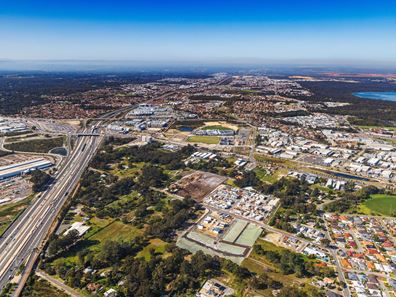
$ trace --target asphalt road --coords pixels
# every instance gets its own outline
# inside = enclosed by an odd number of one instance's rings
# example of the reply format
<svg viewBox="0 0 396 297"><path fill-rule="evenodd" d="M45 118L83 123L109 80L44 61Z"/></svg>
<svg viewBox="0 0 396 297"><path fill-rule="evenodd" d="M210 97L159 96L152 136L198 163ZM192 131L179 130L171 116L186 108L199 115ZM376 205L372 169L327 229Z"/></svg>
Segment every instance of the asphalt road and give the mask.
<svg viewBox="0 0 396 297"><path fill-rule="evenodd" d="M45 242L46 237L50 232L51 227L70 194L77 184L81 176L96 152L104 136L100 134L95 134L96 130L91 127L85 128L78 134L87 136L79 137L73 150L62 165L60 170L56 174L55 179L49 188L38 196L32 204L20 215L0 238L0 292L14 277L22 265L31 260L36 253L40 250ZM94 120L99 121L93 126L98 128L103 124L110 120L116 119L135 107L136 105L125 107L104 114ZM18 284L18 289L23 287L26 278L22 278ZM161 95L163 96L172 94L172 92ZM31 271L25 271L25 275Z"/></svg>
<svg viewBox="0 0 396 297"><path fill-rule="evenodd" d="M81 137L77 140L75 148L60 171L56 174L55 179L51 186L36 199L32 205L28 207L3 235L0 240L0 290L14 277L22 264L34 251L40 247L56 217L64 204L67 198L78 182L80 177L94 155L103 137L104 136L89 136L85 137Z"/></svg>

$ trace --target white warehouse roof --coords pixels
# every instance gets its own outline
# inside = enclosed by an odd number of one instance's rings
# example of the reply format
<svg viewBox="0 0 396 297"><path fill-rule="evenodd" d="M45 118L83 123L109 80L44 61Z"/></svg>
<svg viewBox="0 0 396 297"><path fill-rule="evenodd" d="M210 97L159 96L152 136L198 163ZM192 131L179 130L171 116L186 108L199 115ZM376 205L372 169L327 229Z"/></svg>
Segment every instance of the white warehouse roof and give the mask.
<svg viewBox="0 0 396 297"><path fill-rule="evenodd" d="M0 180L20 175L34 170L47 168L53 165L50 161L46 160L47 159L39 158L41 159L36 159L23 162L21 162L9 165L0 167Z"/></svg>

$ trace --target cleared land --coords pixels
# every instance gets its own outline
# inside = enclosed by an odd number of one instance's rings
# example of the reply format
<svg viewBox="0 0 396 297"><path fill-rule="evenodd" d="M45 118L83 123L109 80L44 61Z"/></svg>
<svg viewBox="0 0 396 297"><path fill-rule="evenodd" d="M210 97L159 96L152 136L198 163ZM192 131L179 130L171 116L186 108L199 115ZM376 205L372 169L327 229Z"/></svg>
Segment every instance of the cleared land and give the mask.
<svg viewBox="0 0 396 297"><path fill-rule="evenodd" d="M226 252L231 253L237 255L243 256L245 254L246 248L242 247L241 247L223 242L219 242L217 245L217 249L221 251L222 252Z"/></svg>
<svg viewBox="0 0 396 297"><path fill-rule="evenodd" d="M371 195L371 199L368 200L363 203L359 206L359 211L364 212L362 213L373 215L378 214L388 216L396 216L396 195L391 195L377 194L375 195Z"/></svg>
<svg viewBox="0 0 396 297"><path fill-rule="evenodd" d="M262 233L262 229L256 225L251 223L250 223L241 234L236 241L237 244L249 246L253 246L257 239L260 235Z"/></svg>
<svg viewBox="0 0 396 297"><path fill-rule="evenodd" d="M224 241L233 242L231 243L235 242L248 223L248 222L241 220L237 219L235 223L230 227L227 233L223 238Z"/></svg>
<svg viewBox="0 0 396 297"><path fill-rule="evenodd" d="M232 130L232 129L225 127L221 125L211 125L209 126L204 126L200 129L205 130L218 130L222 131L227 130Z"/></svg>
<svg viewBox="0 0 396 297"><path fill-rule="evenodd" d="M191 231L193 232L188 233L187 238L194 240L206 245L207 246L213 246L215 243L215 239L214 239L209 236L199 232Z"/></svg>
<svg viewBox="0 0 396 297"><path fill-rule="evenodd" d="M183 197L191 197L199 201L202 201L204 197L216 188L228 178L211 173L205 172L195 172L191 174L182 178L177 184L178 190L177 194Z"/></svg>
<svg viewBox="0 0 396 297"><path fill-rule="evenodd" d="M220 140L220 137L216 136L191 136L187 138L187 142L199 143L212 144L218 144Z"/></svg>
<svg viewBox="0 0 396 297"><path fill-rule="evenodd" d="M206 248L205 246L201 245L198 244L183 237L181 237L177 242L177 246L181 248L189 250L192 253L196 253L197 251L201 251L207 254L214 256L216 255L221 257L226 258L238 264L241 264L244 259L244 257L238 257L225 255L220 252L217 252L212 249Z"/></svg>
<svg viewBox="0 0 396 297"><path fill-rule="evenodd" d="M238 130L238 126L234 124L228 122L220 121L211 121L207 122L204 122L204 126L206 127L201 129L217 129L221 130L218 128L205 128L208 127L222 127L225 129Z"/></svg>

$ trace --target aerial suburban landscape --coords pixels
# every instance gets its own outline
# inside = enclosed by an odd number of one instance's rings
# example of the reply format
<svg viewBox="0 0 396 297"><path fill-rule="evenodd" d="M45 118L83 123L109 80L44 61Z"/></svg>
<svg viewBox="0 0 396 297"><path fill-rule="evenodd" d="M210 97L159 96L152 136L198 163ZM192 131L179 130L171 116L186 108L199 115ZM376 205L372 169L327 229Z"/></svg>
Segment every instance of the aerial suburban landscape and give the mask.
<svg viewBox="0 0 396 297"><path fill-rule="evenodd" d="M191 4L158 2L154 8L141 3L116 0L114 5L104 1L80 3L73 0L68 3L41 1L22 5L6 4L0 15L0 37L6 44L0 48L0 297L102 296L111 297L396 297L396 44L388 40L396 28L395 3L383 3L383 9L373 8L364 1L351 6L341 1L312 8L309 1L261 4L254 1ZM367 34L377 37L379 47L360 47ZM324 29L324 40L315 25ZM361 28L354 30L346 29L347 24ZM352 40L341 45L345 35Z"/></svg>
<svg viewBox="0 0 396 297"><path fill-rule="evenodd" d="M208 291L219 290L218 296L282 296L292 289L304 291L307 296L395 296L396 237L396 130L394 121L387 110L396 110L396 104L390 101L380 103L376 113L384 113L379 117L372 114L372 108L359 105L359 96L349 95L360 88L389 89L396 85L396 76L379 78L370 74L355 75L327 73L315 76L285 75L281 77L212 73L203 77L177 76L147 78L148 82L135 82L137 74L121 78L102 78L102 86L86 90L48 94L38 106L21 103L16 112L5 110L1 120L1 206L1 284L4 296L12 294L24 283L23 297L37 290L48 290L46 281L65 294L81 296L159 296L163 294L211 296ZM0 79L11 86L24 79L45 85L55 78L5 74ZM362 110L360 118L349 110L354 105ZM327 89L328 97L322 98L323 89ZM26 97L35 95L25 89ZM341 85L346 95L339 95ZM332 93L335 84L338 92Z"/></svg>

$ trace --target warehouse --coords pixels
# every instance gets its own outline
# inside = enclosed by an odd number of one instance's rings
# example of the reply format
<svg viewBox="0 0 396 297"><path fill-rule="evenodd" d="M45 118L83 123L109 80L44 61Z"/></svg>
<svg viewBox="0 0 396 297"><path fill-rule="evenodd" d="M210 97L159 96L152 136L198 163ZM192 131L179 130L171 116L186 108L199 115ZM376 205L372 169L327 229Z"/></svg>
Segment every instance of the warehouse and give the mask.
<svg viewBox="0 0 396 297"><path fill-rule="evenodd" d="M45 169L53 165L50 161L49 161L45 159L41 158L39 159L35 159L23 162L21 162L1 167L0 168L0 180L2 180L13 177L25 174L38 169Z"/></svg>

